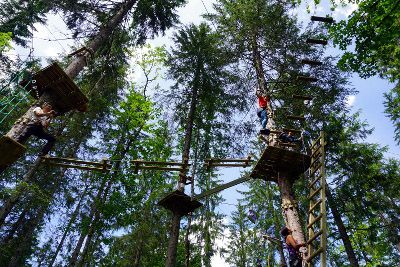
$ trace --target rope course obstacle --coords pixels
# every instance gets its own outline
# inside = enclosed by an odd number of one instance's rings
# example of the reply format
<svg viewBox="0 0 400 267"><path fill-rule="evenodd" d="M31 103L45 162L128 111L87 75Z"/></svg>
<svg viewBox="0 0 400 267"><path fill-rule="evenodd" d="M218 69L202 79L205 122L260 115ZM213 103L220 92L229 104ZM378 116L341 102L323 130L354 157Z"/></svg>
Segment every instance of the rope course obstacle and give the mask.
<svg viewBox="0 0 400 267"><path fill-rule="evenodd" d="M65 113L75 109L82 112L87 111L87 104L88 100L86 96L82 93L78 87L56 62L35 73L30 80L25 80L19 83L33 98L37 99L36 104L40 104L44 102L50 103L58 115L66 114ZM6 135L0 138L0 169L3 169L14 162L23 155L27 148L22 144L16 141L17 139L15 135L24 131L24 127L12 130ZM32 107L25 116L16 122L14 126L21 123L25 127L31 122L32 114Z"/></svg>

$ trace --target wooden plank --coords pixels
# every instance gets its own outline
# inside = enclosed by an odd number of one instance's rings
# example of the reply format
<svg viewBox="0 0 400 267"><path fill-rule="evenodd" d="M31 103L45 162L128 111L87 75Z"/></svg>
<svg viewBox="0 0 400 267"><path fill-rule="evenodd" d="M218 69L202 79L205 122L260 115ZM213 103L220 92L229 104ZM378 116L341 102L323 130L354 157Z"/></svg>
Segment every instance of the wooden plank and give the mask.
<svg viewBox="0 0 400 267"><path fill-rule="evenodd" d="M310 262L317 256L321 253L322 253L324 249L321 247L316 251L311 255L311 256L307 258L307 262ZM324 267L322 264L321 267Z"/></svg>
<svg viewBox="0 0 400 267"><path fill-rule="evenodd" d="M70 168L86 170L91 170L104 171L104 169L103 168L93 167L78 165L71 164L67 164L52 162L46 162L45 160L44 164L52 165L66 168ZM108 171L109 169L105 170Z"/></svg>
<svg viewBox="0 0 400 267"><path fill-rule="evenodd" d="M205 159L205 162L210 162L208 161L217 162L254 162L253 159L252 161L250 156L249 158L245 159L231 159L215 158L209 158Z"/></svg>
<svg viewBox="0 0 400 267"><path fill-rule="evenodd" d="M317 238L322 234L322 230L319 231L315 234L308 240L307 241L307 242L305 243L310 244Z"/></svg>
<svg viewBox="0 0 400 267"><path fill-rule="evenodd" d="M292 94L292 98L296 99L307 100L312 100L313 98L314 97L303 95L298 95L294 94L293 96Z"/></svg>
<svg viewBox="0 0 400 267"><path fill-rule="evenodd" d="M2 136L0 139L0 168L4 168L13 163L25 153L26 149L26 147L13 139L7 136Z"/></svg>
<svg viewBox="0 0 400 267"><path fill-rule="evenodd" d="M55 157L43 156L42 159L44 161L53 161L56 163L61 161L62 162L67 162L83 164L95 165L99 166L103 166L105 164L102 162L95 162L70 158ZM111 166L111 164L107 164L107 166Z"/></svg>
<svg viewBox="0 0 400 267"><path fill-rule="evenodd" d="M318 201L309 208L308 213L312 213L313 211L318 205L322 203L322 199L319 199Z"/></svg>
<svg viewBox="0 0 400 267"><path fill-rule="evenodd" d="M204 164L204 166L213 167L248 167L251 165L247 164L228 164L222 163L220 164L216 163L218 164L211 163L213 164Z"/></svg>
<svg viewBox="0 0 400 267"><path fill-rule="evenodd" d="M301 64L313 66L318 66L322 65L322 62L321 61L317 61L308 59L302 59L301 62Z"/></svg>
<svg viewBox="0 0 400 267"><path fill-rule="evenodd" d="M319 188L315 190L315 191L311 193L312 194L308 196L308 200L311 200L317 193L321 191L322 188L320 186Z"/></svg>
<svg viewBox="0 0 400 267"><path fill-rule="evenodd" d="M328 23L330 24L334 22L333 18L331 17L325 17L315 16L311 16L311 21L315 21L320 22Z"/></svg>
<svg viewBox="0 0 400 267"><path fill-rule="evenodd" d="M307 42L305 43L312 44L327 45L328 41L324 39L317 39L309 38L305 41Z"/></svg>
<svg viewBox="0 0 400 267"><path fill-rule="evenodd" d="M189 213L202 206L200 202L195 199L192 200L189 196L182 192L178 190L176 190L166 196L158 202L158 206L159 205L175 213L175 212L183 216L183 215L187 215Z"/></svg>
<svg viewBox="0 0 400 267"><path fill-rule="evenodd" d="M319 181L321 179L321 175L317 176L308 186L308 188L311 188L309 189L313 188L313 187L317 181Z"/></svg>
<svg viewBox="0 0 400 267"><path fill-rule="evenodd" d="M320 214L320 215L313 219L307 226L307 228L311 228L314 224L322 218L324 214Z"/></svg>
<svg viewBox="0 0 400 267"><path fill-rule="evenodd" d="M251 179L251 177L250 176L247 176L240 178L224 184L218 186L212 189L206 191L193 197L194 199L199 200L205 197L219 192L225 189L232 187L236 185L247 181Z"/></svg>
<svg viewBox="0 0 400 267"><path fill-rule="evenodd" d="M305 117L301 116L290 115L286 115L287 120L288 119L295 120L305 121Z"/></svg>
<svg viewBox="0 0 400 267"><path fill-rule="evenodd" d="M170 165L183 166L185 165L190 166L191 164L179 162L169 162L157 161L153 161L135 160L131 160L130 162L139 164L143 164L160 165Z"/></svg>
<svg viewBox="0 0 400 267"><path fill-rule="evenodd" d="M169 171L182 171L182 168L171 168L167 167L151 166L138 166L138 169L148 170L152 170Z"/></svg>
<svg viewBox="0 0 400 267"><path fill-rule="evenodd" d="M88 98L84 95L73 81L63 70L55 61L54 63L44 68L33 75L32 79L37 81L37 88L40 97L44 93L48 94L51 98L55 100L55 103L52 103L59 112L64 113L70 110L74 109L79 108L84 105L88 102ZM36 92L31 91L32 96L36 98L37 97Z"/></svg>
<svg viewBox="0 0 400 267"><path fill-rule="evenodd" d="M290 174L290 179L297 179L299 175L305 172L308 168L310 164L310 157L295 151L290 151L286 149L272 146L268 146L263 152L259 160L258 160L251 173L250 176L254 178L261 179L269 181L275 181L276 177L278 176L278 172L284 172Z"/></svg>
<svg viewBox="0 0 400 267"><path fill-rule="evenodd" d="M318 79L313 77L305 76L300 76L302 75L298 76L297 75L297 80L307 82L314 82L318 81Z"/></svg>

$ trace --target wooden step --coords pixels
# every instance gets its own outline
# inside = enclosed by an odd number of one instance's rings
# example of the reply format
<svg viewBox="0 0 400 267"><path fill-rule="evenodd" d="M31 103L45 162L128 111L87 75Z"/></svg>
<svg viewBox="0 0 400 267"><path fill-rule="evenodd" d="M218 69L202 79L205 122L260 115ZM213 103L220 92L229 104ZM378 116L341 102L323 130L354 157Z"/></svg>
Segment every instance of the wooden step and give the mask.
<svg viewBox="0 0 400 267"><path fill-rule="evenodd" d="M292 98L296 99L307 100L312 100L313 98L314 97L303 95L294 95L296 94L292 95Z"/></svg>
<svg viewBox="0 0 400 267"><path fill-rule="evenodd" d="M305 121L305 117L303 116L288 115L285 117L288 119L294 120Z"/></svg>
<svg viewBox="0 0 400 267"><path fill-rule="evenodd" d="M308 38L306 41L306 43L310 44L314 44L327 45L328 41L323 39L318 39Z"/></svg>
<svg viewBox="0 0 400 267"><path fill-rule="evenodd" d="M307 226L307 228L311 228L315 223L322 219L323 215L322 212L321 214L312 220Z"/></svg>
<svg viewBox="0 0 400 267"><path fill-rule="evenodd" d="M13 139L7 136L2 136L0 139L0 168L4 168L13 163L26 152L26 147Z"/></svg>
<svg viewBox="0 0 400 267"><path fill-rule="evenodd" d="M333 18L331 17L325 17L315 16L311 16L311 21L316 21L321 22L328 23L330 24L334 22Z"/></svg>
<svg viewBox="0 0 400 267"><path fill-rule="evenodd" d="M322 65L322 62L321 61L317 61L306 59L302 59L301 62L301 64L314 66L318 66Z"/></svg>
<svg viewBox="0 0 400 267"><path fill-rule="evenodd" d="M318 81L318 79L313 77L307 76L297 76L297 80L307 82L314 82Z"/></svg>
<svg viewBox="0 0 400 267"><path fill-rule="evenodd" d="M74 109L81 111L86 111L87 107L88 99L81 91L74 82L55 61L54 63L37 72L33 75L32 80L36 81L37 90L32 90L31 86L27 86L27 89L34 98L40 97L44 92L47 96L47 98L52 100L51 104L56 111L60 113L64 113ZM23 86L25 85L30 81L24 81L20 84Z"/></svg>
<svg viewBox="0 0 400 267"><path fill-rule="evenodd" d="M159 205L173 212L173 213L177 213L181 215L182 216L194 211L196 209L202 206L200 202L196 200L192 200L189 196L182 192L178 190L177 190L173 192L164 197L163 199L158 202L158 206Z"/></svg>

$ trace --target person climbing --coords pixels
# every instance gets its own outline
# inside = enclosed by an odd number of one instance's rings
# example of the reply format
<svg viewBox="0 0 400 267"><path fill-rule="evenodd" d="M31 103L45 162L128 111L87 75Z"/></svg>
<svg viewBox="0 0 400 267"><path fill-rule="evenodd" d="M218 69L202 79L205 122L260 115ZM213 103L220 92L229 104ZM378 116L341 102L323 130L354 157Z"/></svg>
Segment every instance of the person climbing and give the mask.
<svg viewBox="0 0 400 267"><path fill-rule="evenodd" d="M279 135L279 139L284 142L287 143L300 143L302 140L303 134L300 138L296 138L293 134L293 132L289 131L288 133L284 132L283 132Z"/></svg>
<svg viewBox="0 0 400 267"><path fill-rule="evenodd" d="M292 235L292 230L285 226L285 227L282 228L280 232L283 237L284 237L285 241L286 247L289 253L289 267L302 267L302 258L299 252L299 248L307 246L303 243L297 244L297 242Z"/></svg>
<svg viewBox="0 0 400 267"><path fill-rule="evenodd" d="M26 142L29 137L33 135L39 138L39 139L43 139L48 140L46 144L42 149L39 155L42 156L46 155L50 151L54 144L56 140L56 138L50 134L46 132L51 120L56 114L52 107L49 103L46 102L41 105L41 107L37 107L33 109L31 118L22 134L15 140L22 144Z"/></svg>
<svg viewBox="0 0 400 267"><path fill-rule="evenodd" d="M260 131L260 134L269 135L270 131L268 128L266 128L268 120L268 112L272 114L272 111L270 103L270 97L267 95L263 94L263 93L260 89L256 89L256 95L258 99L258 105L259 107L257 111L257 115L260 119L260 123L262 128Z"/></svg>

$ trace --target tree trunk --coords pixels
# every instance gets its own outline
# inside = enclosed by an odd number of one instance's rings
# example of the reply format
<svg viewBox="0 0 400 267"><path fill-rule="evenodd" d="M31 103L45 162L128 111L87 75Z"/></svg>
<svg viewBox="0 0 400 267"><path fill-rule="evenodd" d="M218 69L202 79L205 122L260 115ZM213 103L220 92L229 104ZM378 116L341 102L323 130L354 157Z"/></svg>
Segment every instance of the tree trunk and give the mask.
<svg viewBox="0 0 400 267"><path fill-rule="evenodd" d="M252 50L253 64L255 68L256 72L257 81L258 85L262 92L267 93L268 93L267 83L265 77L265 72L262 63L261 52L260 54L257 38L257 32L255 29L252 34L251 47Z"/></svg>
<svg viewBox="0 0 400 267"><path fill-rule="evenodd" d="M183 149L182 158L183 162L186 162L189 158L190 150L190 146L192 138L192 134L195 114L197 103L198 91L197 84L196 81L194 86L190 105L185 133L184 145ZM166 262L165 267L174 267L176 263L177 246L178 244L180 226L181 214L174 212L173 215L169 242L168 246ZM184 183L184 178L182 175L178 184L178 190L183 192L185 184ZM196 71L195 79L197 79L198 71Z"/></svg>
<svg viewBox="0 0 400 267"><path fill-rule="evenodd" d="M297 243L305 243L305 237L302 229L300 220L299 215L297 209L297 204L295 200L292 187L293 187L293 183L290 179L290 175L281 172L278 176L278 185L280 189L281 198L282 202L282 209L286 226L294 232L292 234Z"/></svg>
<svg viewBox="0 0 400 267"><path fill-rule="evenodd" d="M175 267L176 261L177 250L179 234L180 226L181 215L179 213L175 212L173 214L171 225L171 229L169 242L165 266L168 267Z"/></svg>
<svg viewBox="0 0 400 267"><path fill-rule="evenodd" d="M43 217L44 216L47 209L47 205L46 207L42 207L39 210L37 214L35 214L31 220L25 224L21 232L22 236L21 240L16 248L13 252L13 255L10 260L8 264L8 267L17 267L22 266L25 260L25 257L21 257L21 255L24 255L26 250L30 248L32 244L33 239L33 235L37 225L38 224L42 221Z"/></svg>
<svg viewBox="0 0 400 267"><path fill-rule="evenodd" d="M48 266L51 267L52 267L60 251L69 232L72 225L76 219L77 216L80 210L81 204L86 194L89 184L86 184L84 191L81 196L72 214L71 213L71 217L64 231L61 239L52 258L51 258L50 262Z"/></svg>
<svg viewBox="0 0 400 267"><path fill-rule="evenodd" d="M351 266L353 267L357 267L360 265L359 264L357 259L353 248L349 237L346 230L345 226L338 210L336 204L335 200L332 195L328 186L326 188L326 193L329 206L331 211L334 218L335 223L338 228L339 233L345 248L347 256Z"/></svg>
<svg viewBox="0 0 400 267"><path fill-rule="evenodd" d="M190 253L191 255L190 246L190 242L189 238L192 220L192 213L190 213L188 217L187 230L186 229L185 242L185 250L186 254L185 259L185 267L189 267L190 265ZM199 134L197 130L196 147L194 153L194 157L192 173L193 181L191 184L191 196L194 196L194 183L197 170L196 171L198 156L198 152Z"/></svg>
<svg viewBox="0 0 400 267"><path fill-rule="evenodd" d="M88 250L86 249L89 247L95 228L94 224L100 220L100 212L96 206L96 203L104 203L106 200L109 191L116 177L121 161L117 161L115 166L115 170L106 184L106 179L104 179L94 201L93 202L89 216L90 226L87 234L81 233L80 237L72 255L70 260L69 267L75 266L79 263L78 260L80 254L82 263L84 259ZM129 150L133 142L138 136L143 126L143 124L130 139L126 145L120 153L116 151L121 157L124 158L126 154ZM83 251L80 253L85 237L87 237ZM120 141L117 145L117 149L118 151L119 144L125 139L120 137Z"/></svg>

